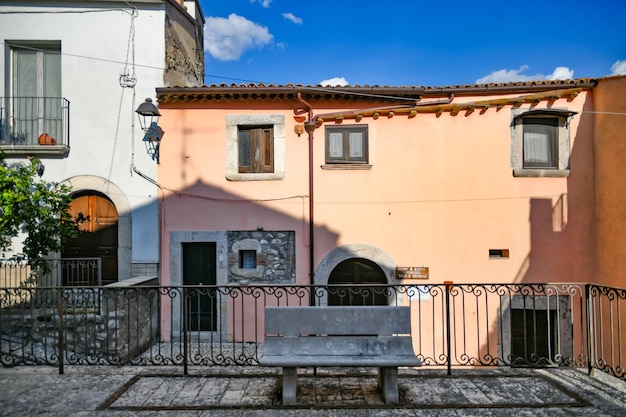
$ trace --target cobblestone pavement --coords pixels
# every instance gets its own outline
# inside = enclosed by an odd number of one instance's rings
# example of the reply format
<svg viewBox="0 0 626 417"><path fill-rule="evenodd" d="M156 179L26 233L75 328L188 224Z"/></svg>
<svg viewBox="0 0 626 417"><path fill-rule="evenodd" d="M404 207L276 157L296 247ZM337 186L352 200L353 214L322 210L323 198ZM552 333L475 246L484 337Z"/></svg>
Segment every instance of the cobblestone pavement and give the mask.
<svg viewBox="0 0 626 417"><path fill-rule="evenodd" d="M401 369L399 381L401 397L399 406L386 405L377 390L375 369L355 369L302 369L298 379L298 403L294 406L281 406L278 380L279 370L255 367L230 368L190 368L189 375L183 375L180 368L156 367L66 366L64 375L59 375L57 368L23 366L12 368L0 368L0 416L79 416L118 417L139 416L178 417L247 416L251 417L300 416L326 417L379 416L485 416L489 417L512 416L626 416L626 382L598 373L592 378L582 371L567 368L533 369L491 368L474 370L453 368L452 376L447 376L445 371L429 369Z"/></svg>

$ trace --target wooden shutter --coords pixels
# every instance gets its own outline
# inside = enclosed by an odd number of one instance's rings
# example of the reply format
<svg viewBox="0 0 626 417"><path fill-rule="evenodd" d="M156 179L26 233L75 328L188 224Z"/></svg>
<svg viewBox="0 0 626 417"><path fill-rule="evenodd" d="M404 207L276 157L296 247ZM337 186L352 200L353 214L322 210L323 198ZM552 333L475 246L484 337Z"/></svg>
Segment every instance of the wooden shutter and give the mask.
<svg viewBox="0 0 626 417"><path fill-rule="evenodd" d="M270 173L274 172L274 158L273 131L273 127L259 127L261 128L240 129L239 134L239 172L244 173Z"/></svg>

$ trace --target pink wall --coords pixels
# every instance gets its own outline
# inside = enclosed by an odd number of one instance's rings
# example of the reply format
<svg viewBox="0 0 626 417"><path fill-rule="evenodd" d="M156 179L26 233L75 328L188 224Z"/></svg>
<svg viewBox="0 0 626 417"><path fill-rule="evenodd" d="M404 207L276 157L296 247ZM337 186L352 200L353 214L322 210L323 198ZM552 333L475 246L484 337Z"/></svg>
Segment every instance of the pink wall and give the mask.
<svg viewBox="0 0 626 417"><path fill-rule="evenodd" d="M589 106L587 94L583 92L571 101L559 100L551 105L579 112L571 121L571 175L567 178L513 178L510 164L510 136L511 106L479 113L451 115L419 114L415 117L365 118L359 123L369 125L370 170L324 170L324 126L314 132L315 243L317 263L337 246L354 243L366 244L382 249L400 266L429 266L431 282L585 282L591 280L595 267L592 140L593 124L589 116L581 112ZM162 283L168 284L169 232L173 230L254 230L260 225L266 230L295 230L297 238L297 283L308 283L308 146L306 133L299 137L295 134L292 104L287 102L285 108L255 102L247 104L183 104L184 109L161 103L161 126L166 133L162 145L158 179L166 190L163 207L162 254ZM283 112L286 116L286 177L278 181L226 181L225 117L229 114L262 114ZM510 259L488 259L490 249L509 249ZM321 113L346 109L325 107ZM456 101L467 102L476 98L464 97Z"/></svg>

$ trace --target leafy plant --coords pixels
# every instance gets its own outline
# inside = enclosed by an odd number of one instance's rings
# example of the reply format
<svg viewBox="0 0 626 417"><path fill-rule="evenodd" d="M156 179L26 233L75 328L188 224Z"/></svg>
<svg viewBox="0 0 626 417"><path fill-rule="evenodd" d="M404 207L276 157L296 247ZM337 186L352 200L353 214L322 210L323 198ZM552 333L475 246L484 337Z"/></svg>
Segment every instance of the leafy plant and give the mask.
<svg viewBox="0 0 626 417"><path fill-rule="evenodd" d="M27 236L23 242L23 253L31 265L48 265L40 261L50 252L57 252L61 250L63 241L75 237L78 229L75 220L70 216L69 211L71 199L70 192L70 187L53 182L42 181L37 174L39 160L33 159L28 163L15 163L9 164L5 161L4 154L0 152L0 250L6 250L10 245L13 238L18 237L21 231Z"/></svg>

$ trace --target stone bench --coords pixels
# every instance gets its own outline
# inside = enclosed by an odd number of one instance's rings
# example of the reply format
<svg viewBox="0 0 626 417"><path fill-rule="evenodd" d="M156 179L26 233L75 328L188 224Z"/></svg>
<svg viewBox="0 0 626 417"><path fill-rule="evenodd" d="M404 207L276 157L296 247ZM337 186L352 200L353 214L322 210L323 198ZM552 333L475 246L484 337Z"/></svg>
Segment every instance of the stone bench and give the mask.
<svg viewBox="0 0 626 417"><path fill-rule="evenodd" d="M265 307L265 338L264 353L260 360L261 366L282 367L282 402L287 405L296 403L297 375L297 367L378 367L378 386L386 403L395 404L399 403L398 382L398 367L407 366L421 366L421 362L415 355L412 345L409 307L397 306L336 306L310 307Z"/></svg>

